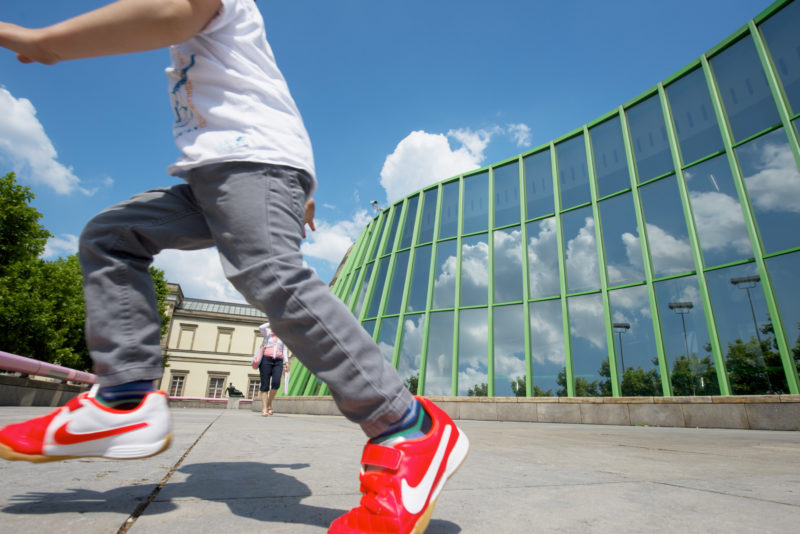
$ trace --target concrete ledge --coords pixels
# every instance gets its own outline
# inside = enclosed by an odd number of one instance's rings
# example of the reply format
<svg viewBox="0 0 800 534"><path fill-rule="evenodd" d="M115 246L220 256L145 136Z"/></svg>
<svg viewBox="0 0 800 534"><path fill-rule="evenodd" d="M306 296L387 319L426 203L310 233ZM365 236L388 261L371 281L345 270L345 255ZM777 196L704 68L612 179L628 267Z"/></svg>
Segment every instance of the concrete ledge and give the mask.
<svg viewBox="0 0 800 534"><path fill-rule="evenodd" d="M775 395L777 396L683 397L555 398L551 397L527 398L498 397L492 398L469 398L434 396L428 397L455 420L471 420L583 424L747 429L770 430L800 430L800 395ZM274 402L275 411L281 413L299 413L313 415L341 415L330 396L320 397L277 397ZM254 401L249 409L260 412L261 401Z"/></svg>
<svg viewBox="0 0 800 534"><path fill-rule="evenodd" d="M622 425L800 431L800 395L756 395L719 397L702 396L694 397L603 397L581 398L547 397L518 398L514 397L454 397L434 396L428 397L455 420L470 420L607 425ZM0 375L0 406L60 406L89 387L11 376ZM281 397L274 399L273 406L275 413L341 416L331 396ZM171 408L207 408L261 411L261 401L241 398L226 399L195 398L170 398L169 403Z"/></svg>
<svg viewBox="0 0 800 534"><path fill-rule="evenodd" d="M0 406L49 406L56 407L64 404L81 393L88 390L90 386L81 386L14 376L0 375Z"/></svg>

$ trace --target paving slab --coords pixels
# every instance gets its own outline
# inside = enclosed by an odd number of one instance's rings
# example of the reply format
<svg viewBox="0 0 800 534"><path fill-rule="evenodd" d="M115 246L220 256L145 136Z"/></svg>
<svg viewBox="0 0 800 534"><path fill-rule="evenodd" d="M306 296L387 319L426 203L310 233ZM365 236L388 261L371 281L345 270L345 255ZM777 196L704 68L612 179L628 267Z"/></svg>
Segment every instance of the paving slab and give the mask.
<svg viewBox="0 0 800 534"><path fill-rule="evenodd" d="M439 498L428 534L545 532L617 534L623 532L785 533L795 531L800 523L800 432L484 421L458 421L471 440L470 456ZM171 449L154 458L132 461L89 459L43 464L0 462L0 532L38 531L81 534L92 533L173 534L215 532L324 533L332 520L358 503L358 463L364 439L359 429L340 416L279 414L267 418L246 410L173 408L175 440ZM0 425L48 412L47 408L0 408Z"/></svg>

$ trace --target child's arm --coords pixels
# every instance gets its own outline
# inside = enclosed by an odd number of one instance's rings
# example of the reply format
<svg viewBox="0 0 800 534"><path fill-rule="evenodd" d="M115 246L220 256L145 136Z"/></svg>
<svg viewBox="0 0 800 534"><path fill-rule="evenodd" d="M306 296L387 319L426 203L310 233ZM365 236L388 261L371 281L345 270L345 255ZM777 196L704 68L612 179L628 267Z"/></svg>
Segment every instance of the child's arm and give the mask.
<svg viewBox="0 0 800 534"><path fill-rule="evenodd" d="M24 63L38 62L46 64L53 64L64 60L121 54L156 49L185 41L197 34L214 17L221 5L220 0L118 0L110 4L51 26L39 29L24 28L10 23L0 22L0 45L16 52L19 60Z"/></svg>

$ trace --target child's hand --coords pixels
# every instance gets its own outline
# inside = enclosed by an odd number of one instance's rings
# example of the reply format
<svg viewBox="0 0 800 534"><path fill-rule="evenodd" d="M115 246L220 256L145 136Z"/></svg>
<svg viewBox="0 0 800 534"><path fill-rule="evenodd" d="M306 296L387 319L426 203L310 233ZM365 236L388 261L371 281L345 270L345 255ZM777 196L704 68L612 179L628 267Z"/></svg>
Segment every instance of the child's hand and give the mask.
<svg viewBox="0 0 800 534"><path fill-rule="evenodd" d="M45 50L36 43L35 36L35 30L4 22L0 22L0 45L17 53L18 60L23 63L28 63L39 62L45 64L53 64L58 62L58 58L54 55Z"/></svg>
<svg viewBox="0 0 800 534"><path fill-rule="evenodd" d="M316 229L314 221L315 207L315 202L313 198L309 198L305 204L305 211L303 223L302 234L303 239L306 237L305 226L308 225L311 230L315 231Z"/></svg>

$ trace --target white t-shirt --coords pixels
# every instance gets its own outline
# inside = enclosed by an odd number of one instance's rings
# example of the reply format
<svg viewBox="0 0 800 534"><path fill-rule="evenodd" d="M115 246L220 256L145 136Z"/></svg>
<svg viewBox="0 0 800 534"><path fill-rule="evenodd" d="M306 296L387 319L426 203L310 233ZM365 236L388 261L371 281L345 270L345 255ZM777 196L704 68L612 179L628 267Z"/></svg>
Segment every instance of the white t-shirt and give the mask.
<svg viewBox="0 0 800 534"><path fill-rule="evenodd" d="M181 156L167 171L179 177L192 168L220 162L243 161L284 165L304 170L315 178L313 155L310 140L299 112L267 41L262 16L253 0L221 0L221 9L201 32L186 42L170 47L172 65L166 69L172 106L175 116L173 131Z"/></svg>

